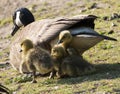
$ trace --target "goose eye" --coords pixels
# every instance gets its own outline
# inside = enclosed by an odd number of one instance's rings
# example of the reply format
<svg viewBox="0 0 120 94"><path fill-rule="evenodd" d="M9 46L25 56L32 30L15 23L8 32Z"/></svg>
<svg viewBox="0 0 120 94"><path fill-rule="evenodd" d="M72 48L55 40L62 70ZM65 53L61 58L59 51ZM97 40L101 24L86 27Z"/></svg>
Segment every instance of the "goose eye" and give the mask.
<svg viewBox="0 0 120 94"><path fill-rule="evenodd" d="M21 19L24 15L24 14L20 12L20 17Z"/></svg>
<svg viewBox="0 0 120 94"><path fill-rule="evenodd" d="M51 51L54 53L57 51L54 49Z"/></svg>
<svg viewBox="0 0 120 94"><path fill-rule="evenodd" d="M19 44L22 46L23 44L24 43Z"/></svg>

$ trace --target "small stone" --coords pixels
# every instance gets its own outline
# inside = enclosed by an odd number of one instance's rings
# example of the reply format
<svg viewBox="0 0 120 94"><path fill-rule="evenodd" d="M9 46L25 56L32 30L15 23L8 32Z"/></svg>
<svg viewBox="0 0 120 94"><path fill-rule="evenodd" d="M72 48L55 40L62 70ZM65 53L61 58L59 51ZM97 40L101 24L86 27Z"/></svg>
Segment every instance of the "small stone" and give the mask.
<svg viewBox="0 0 120 94"><path fill-rule="evenodd" d="M117 26L116 24L112 23L111 25L112 27Z"/></svg>
<svg viewBox="0 0 120 94"><path fill-rule="evenodd" d="M113 17L115 20L115 18L119 18L119 15L117 13L113 13L111 17Z"/></svg>
<svg viewBox="0 0 120 94"><path fill-rule="evenodd" d="M103 19L103 20L108 21L109 19L109 17L108 16L104 16Z"/></svg>
<svg viewBox="0 0 120 94"><path fill-rule="evenodd" d="M97 8L97 4L95 3L94 3L88 8L91 9Z"/></svg>
<svg viewBox="0 0 120 94"><path fill-rule="evenodd" d="M114 20L115 19L120 18L120 15L116 13L113 13L110 18L110 20Z"/></svg>
<svg viewBox="0 0 120 94"><path fill-rule="evenodd" d="M111 30L107 33L109 34L113 34L114 32L114 30Z"/></svg>
<svg viewBox="0 0 120 94"><path fill-rule="evenodd" d="M54 88L56 91L59 87L60 86L55 86Z"/></svg>

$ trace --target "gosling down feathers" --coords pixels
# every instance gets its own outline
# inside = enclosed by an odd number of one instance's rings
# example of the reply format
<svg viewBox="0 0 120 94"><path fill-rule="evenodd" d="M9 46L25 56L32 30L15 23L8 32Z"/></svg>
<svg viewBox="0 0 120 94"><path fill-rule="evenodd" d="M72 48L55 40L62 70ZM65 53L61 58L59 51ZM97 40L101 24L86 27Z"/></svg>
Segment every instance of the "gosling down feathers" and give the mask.
<svg viewBox="0 0 120 94"><path fill-rule="evenodd" d="M53 59L53 63L54 69L56 72L57 77L60 78L66 76L74 77L77 76L81 76L81 75L93 73L95 71L95 67L91 64L87 62L87 61L82 58L82 56L77 56L79 55L75 54L73 48L68 48L70 49L67 55L66 54L66 49L63 49L65 48L61 46L63 45L58 44L60 45L56 45L52 48L51 55ZM55 74L53 73L55 72L51 73L50 78L54 77Z"/></svg>
<svg viewBox="0 0 120 94"><path fill-rule="evenodd" d="M46 74L50 72L53 68L52 64L52 60L50 56L50 54L40 47L35 47L32 42L31 40L27 39L25 39L21 44L21 48L20 52L21 50L22 59L20 65L20 72L23 73L27 72L26 70L27 68L28 72L33 74L33 82L36 82L35 78L37 70L40 74Z"/></svg>
<svg viewBox="0 0 120 94"><path fill-rule="evenodd" d="M23 40L27 38L33 41L36 46L40 46L50 52L51 48L57 43L59 34L61 32L64 30L69 30L69 31L73 36L75 41L74 41L72 45L74 45L79 50L79 54L83 54L84 52L92 47L98 43L105 38L101 37L99 37L97 32L93 30L95 26L94 21L97 17L93 15L77 15L79 16L69 17L70 18L64 17L52 19L45 19L33 22L29 24L20 30L15 33L13 37L13 39L10 50L10 61L13 67L18 70L18 69L20 65L19 63L21 59L20 52L19 54L20 45L19 45ZM89 33L94 35L83 34L81 33ZM22 13L25 15L29 15L30 14L26 14ZM97 35L96 37L95 35L96 33ZM25 19L24 21L26 21Z"/></svg>

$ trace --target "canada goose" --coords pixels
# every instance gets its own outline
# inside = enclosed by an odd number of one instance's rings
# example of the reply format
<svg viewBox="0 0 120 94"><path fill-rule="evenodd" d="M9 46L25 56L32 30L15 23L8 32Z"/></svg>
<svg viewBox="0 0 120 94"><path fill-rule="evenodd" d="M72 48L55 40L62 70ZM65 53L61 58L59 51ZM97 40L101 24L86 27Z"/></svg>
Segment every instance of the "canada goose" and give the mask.
<svg viewBox="0 0 120 94"><path fill-rule="evenodd" d="M72 47L76 50L77 50L80 55L83 53L79 53L82 51L80 50L87 50L85 49L84 49L85 47L83 49L81 47L79 50L79 45L82 45L82 43L80 43L82 39L80 41L77 37L73 37L77 35L78 37L81 36L85 36L83 35L88 36L92 36L90 37L94 36L92 37L97 37L101 39L102 41L103 39L115 41L117 40L114 38L109 37L104 35L101 35L97 33L94 33L94 34L86 32L82 33L75 34L69 31L70 30L65 30L61 32L60 31L59 37L58 44L61 43L63 47L65 47L66 49L67 46ZM78 40L78 45L75 45L75 41L76 43Z"/></svg>
<svg viewBox="0 0 120 94"><path fill-rule="evenodd" d="M67 53L71 53L66 56L66 52L64 51L66 51L62 45L56 45L52 48L51 55L54 61L53 64L54 68L57 73L56 74L58 78L60 78L66 76L74 77L83 75L85 74L89 74L94 72L95 71L95 67L91 64L87 62L87 61L82 58L82 56L79 56L74 53L72 53L73 49L68 51L71 51ZM55 73L51 73L50 78L54 77Z"/></svg>
<svg viewBox="0 0 120 94"><path fill-rule="evenodd" d="M0 85L0 94L5 94L3 93L8 94L12 94L12 92L6 87L1 84Z"/></svg>
<svg viewBox="0 0 120 94"><path fill-rule="evenodd" d="M33 78L32 82L36 82L35 78L36 74L36 70L37 71L41 74L45 74L50 72L53 68L52 64L52 60L48 52L47 52L43 49L40 47L34 47L34 46L31 40L28 39L24 40L21 44L21 49L20 51L22 55L22 59L20 67L20 71L21 73L25 73L24 70L24 66L26 65L29 72L31 72L33 74Z"/></svg>
<svg viewBox="0 0 120 94"><path fill-rule="evenodd" d="M13 18L13 22L14 26L12 31L11 34L13 36L21 26L25 26L33 22L34 21L35 21L33 14L26 8L20 8L18 9L17 9L14 13L12 17Z"/></svg>
<svg viewBox="0 0 120 94"><path fill-rule="evenodd" d="M21 59L21 57L19 51L20 48L19 43L25 39L27 38L32 40L36 46L40 46L50 52L52 47L57 43L59 34L61 32L64 30L69 30L74 36L73 35L75 41L74 42L72 45L79 49L79 53L81 56L84 52L98 43L103 40L103 37L99 37L94 35L95 34L97 33L94 29L95 26L94 21L97 17L93 15L77 15L79 16L69 17L70 18L64 17L52 19L45 19L33 22L30 24L26 26L14 34L13 38L10 51L10 59L11 65L12 65L14 69L18 70L20 65L19 63ZM88 34L89 32L90 34L89 36ZM88 33L87 34L83 34L86 33ZM91 35L92 33L93 35ZM80 35L77 35L78 34Z"/></svg>

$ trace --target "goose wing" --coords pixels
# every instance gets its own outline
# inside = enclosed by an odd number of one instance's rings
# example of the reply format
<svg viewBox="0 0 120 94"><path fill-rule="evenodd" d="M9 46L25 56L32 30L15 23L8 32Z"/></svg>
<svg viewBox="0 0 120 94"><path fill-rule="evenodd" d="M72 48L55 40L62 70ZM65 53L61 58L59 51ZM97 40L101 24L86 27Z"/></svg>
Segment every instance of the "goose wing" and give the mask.
<svg viewBox="0 0 120 94"><path fill-rule="evenodd" d="M70 29L72 36L79 36L77 37L81 36L94 37L100 37L107 40L117 41L117 39L111 37L105 36L107 35L102 35L95 31L94 30L94 29L87 27L88 28L84 27L79 27L81 28L76 28Z"/></svg>
<svg viewBox="0 0 120 94"><path fill-rule="evenodd" d="M60 32L64 30L69 29L80 27L89 27L94 29L95 23L94 25L94 21L97 17L93 15L78 15L80 16L76 16L71 18L62 18L56 19L51 23L47 24L46 28L43 29L41 35L40 33L40 38L42 41L49 42L53 40L58 36Z"/></svg>

